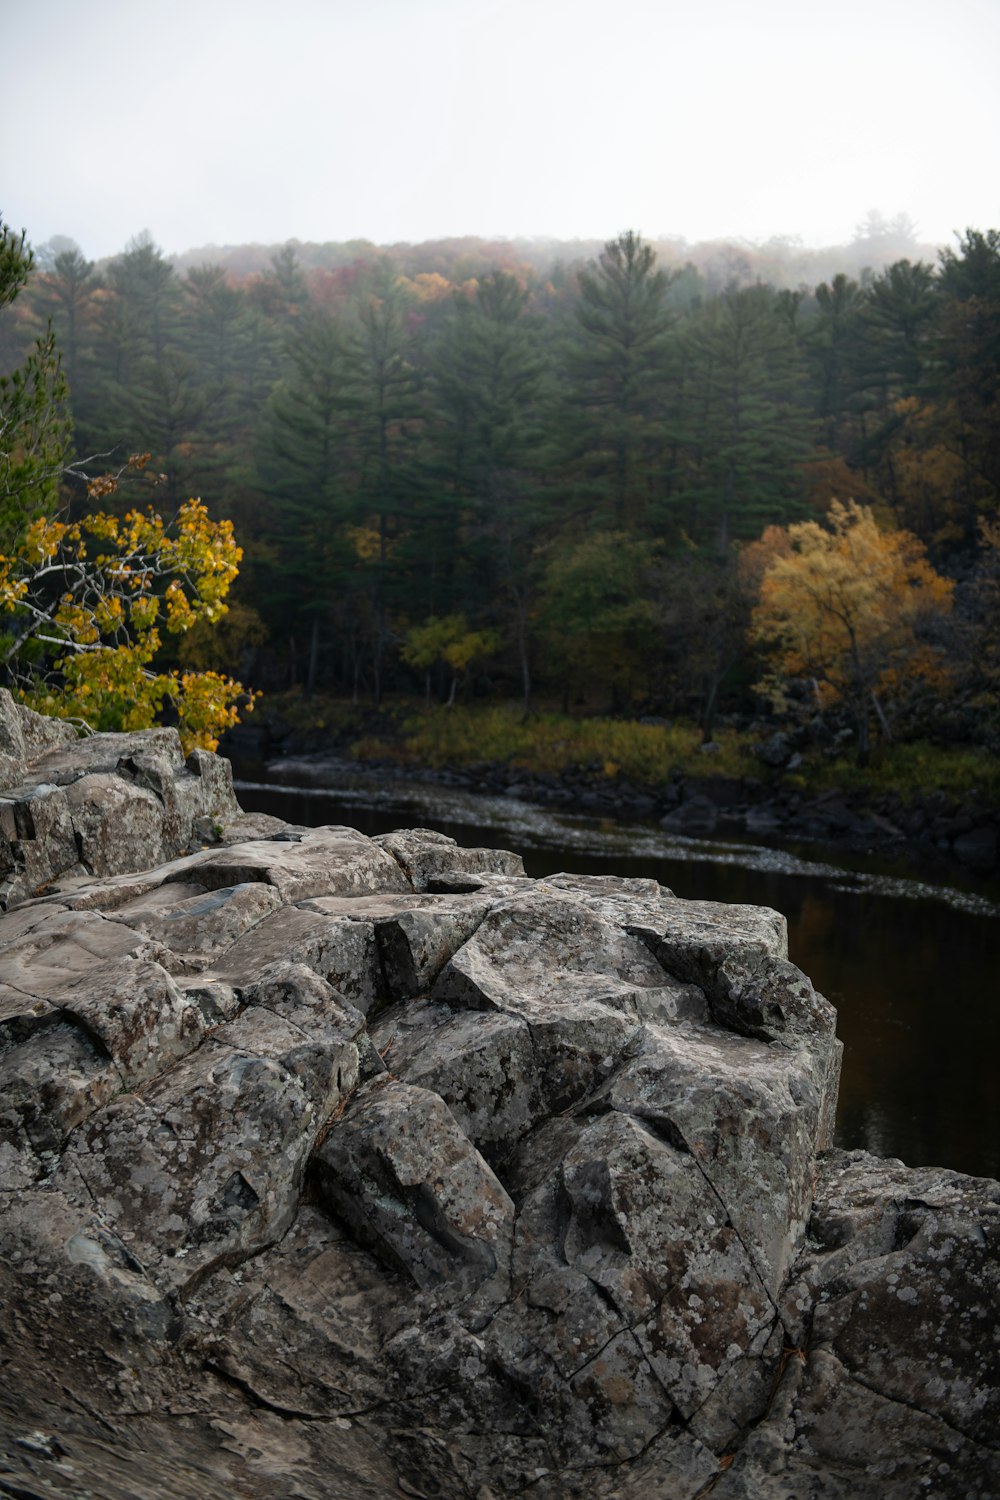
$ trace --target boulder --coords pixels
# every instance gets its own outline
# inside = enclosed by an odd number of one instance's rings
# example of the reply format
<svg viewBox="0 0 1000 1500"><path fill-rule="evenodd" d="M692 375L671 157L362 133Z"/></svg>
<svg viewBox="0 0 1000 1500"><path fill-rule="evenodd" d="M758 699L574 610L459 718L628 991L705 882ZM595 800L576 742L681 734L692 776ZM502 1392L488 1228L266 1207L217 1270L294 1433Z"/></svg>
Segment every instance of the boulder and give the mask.
<svg viewBox="0 0 1000 1500"><path fill-rule="evenodd" d="M994 1313L1000 1277L1000 1185L937 1169L911 1169L857 1152L834 1152L822 1159L809 1230L785 1289L784 1312L790 1343L783 1356L773 1403L712 1493L728 1500L784 1500L788 1494L816 1493L836 1499L879 1494L899 1500L918 1494L981 1500L998 1495L995 1461L996 1432L1000 1429L1000 1342Z"/></svg>
<svg viewBox="0 0 1000 1500"><path fill-rule="evenodd" d="M996 867L998 850L998 833L996 827L983 823L960 834L953 841L953 852L960 861L978 873L988 874Z"/></svg>
<svg viewBox="0 0 1000 1500"><path fill-rule="evenodd" d="M357 1089L342 1115L333 1123L314 1159L319 1202L328 1203L386 1263L405 1272L419 1288L438 1288L460 1297L492 1278L499 1280L499 1302L508 1296L514 1207L506 1192L438 1095L382 1074Z"/></svg>
<svg viewBox="0 0 1000 1500"><path fill-rule="evenodd" d="M45 718L15 702L7 689L0 689L0 911L43 889L51 880L69 875L100 876L139 870L174 857L240 814L227 761L197 750L185 759L176 730L160 729L78 738L71 725Z"/></svg>
<svg viewBox="0 0 1000 1500"><path fill-rule="evenodd" d="M413 890L469 890L477 888L480 883L477 877L491 875L518 877L524 875L523 861L520 856L504 850L460 848L455 839L432 830L419 829L399 830L378 838L374 841L396 859Z"/></svg>
<svg viewBox="0 0 1000 1500"><path fill-rule="evenodd" d="M718 824L719 810L714 800L707 795L695 794L680 803L675 810L665 815L661 820L661 826L668 831L693 836L712 833Z"/></svg>
<svg viewBox="0 0 1000 1500"><path fill-rule="evenodd" d="M757 757L766 765L772 768L780 768L786 766L792 757L794 747L789 736L783 732L779 731L772 734L768 739L757 745L756 750Z"/></svg>

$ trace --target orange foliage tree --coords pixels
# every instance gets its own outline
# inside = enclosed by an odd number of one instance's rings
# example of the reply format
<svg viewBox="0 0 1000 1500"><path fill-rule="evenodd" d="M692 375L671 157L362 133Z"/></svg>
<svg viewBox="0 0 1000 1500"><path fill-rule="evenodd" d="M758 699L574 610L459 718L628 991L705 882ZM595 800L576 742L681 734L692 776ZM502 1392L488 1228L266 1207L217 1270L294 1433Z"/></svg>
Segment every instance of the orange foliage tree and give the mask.
<svg viewBox="0 0 1000 1500"><path fill-rule="evenodd" d="M826 526L809 521L787 527L787 551L775 548L761 580L759 599L753 613L752 636L769 656L769 669L761 685L778 707L787 707L790 682L807 682L821 707L843 702L855 722L859 764L866 764L870 755L872 715L888 739L890 710L916 681L944 688L948 678L940 654L926 638L925 625L951 609L953 583L933 570L920 540L906 531L883 532L868 507L834 501Z"/></svg>
<svg viewBox="0 0 1000 1500"><path fill-rule="evenodd" d="M958 632L960 679L968 695L967 701L979 720L979 736L995 746L1000 742L1000 517L989 520L983 517L979 522L980 543L975 566L964 592L964 606Z"/></svg>
<svg viewBox="0 0 1000 1500"><path fill-rule="evenodd" d="M972 499L975 494L957 435L957 416L949 402L940 407L911 396L896 401L894 409L897 427L890 457L896 518L913 527L935 547L961 544L976 516Z"/></svg>

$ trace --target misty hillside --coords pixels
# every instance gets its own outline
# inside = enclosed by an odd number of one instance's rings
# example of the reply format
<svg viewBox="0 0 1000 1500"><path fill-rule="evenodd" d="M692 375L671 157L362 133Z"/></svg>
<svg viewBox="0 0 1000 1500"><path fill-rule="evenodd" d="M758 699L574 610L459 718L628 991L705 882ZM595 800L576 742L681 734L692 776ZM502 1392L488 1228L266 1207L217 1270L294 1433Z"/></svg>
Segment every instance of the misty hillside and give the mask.
<svg viewBox="0 0 1000 1500"><path fill-rule="evenodd" d="M361 262L383 261L406 275L439 274L454 282L477 277L496 269L548 278L557 267L576 269L599 256L603 240L535 238L488 239L469 236L380 246L364 239L319 244L292 239L268 244L204 245L168 257L179 273L202 264L218 265L237 277L265 272L277 250L290 245L304 270L335 270ZM861 225L850 243L810 249L794 237L778 236L763 242L732 240L689 242L680 236L648 240L664 268L694 267L709 288L763 281L782 289L795 289L832 279L839 271L858 278L866 271L877 272L900 258L936 263L940 246L918 241L916 228L904 214L889 219L873 210Z"/></svg>

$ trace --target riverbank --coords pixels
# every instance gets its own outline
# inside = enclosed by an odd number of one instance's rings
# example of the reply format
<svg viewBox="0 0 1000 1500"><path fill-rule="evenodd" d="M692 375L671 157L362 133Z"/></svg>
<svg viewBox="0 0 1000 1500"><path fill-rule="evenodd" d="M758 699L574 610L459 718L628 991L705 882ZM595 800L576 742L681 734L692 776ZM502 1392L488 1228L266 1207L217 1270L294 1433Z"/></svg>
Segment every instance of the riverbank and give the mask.
<svg viewBox="0 0 1000 1500"><path fill-rule="evenodd" d="M983 878L1000 876L1000 786L997 767L982 753L902 745L863 773L834 747L804 743L802 736L723 729L714 745L702 746L694 727L657 720L574 719L551 713L527 720L511 709L419 710L410 705L374 712L294 699L271 702L259 716L227 737L220 749L239 764L305 758L306 780L310 758L346 760L389 778L403 769L428 781L614 819L644 818L660 821L668 831L694 836L731 835L842 847L858 852L893 852L955 865Z"/></svg>

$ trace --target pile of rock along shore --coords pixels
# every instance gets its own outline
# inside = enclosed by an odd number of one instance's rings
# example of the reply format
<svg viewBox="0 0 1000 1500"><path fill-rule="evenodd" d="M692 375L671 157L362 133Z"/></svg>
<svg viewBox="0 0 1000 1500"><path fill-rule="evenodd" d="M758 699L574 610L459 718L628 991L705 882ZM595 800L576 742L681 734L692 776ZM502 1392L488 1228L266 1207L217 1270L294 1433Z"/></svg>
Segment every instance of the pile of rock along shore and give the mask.
<svg viewBox="0 0 1000 1500"><path fill-rule="evenodd" d="M748 778L672 773L661 786L639 785L620 776L608 777L601 766L531 774L496 762L439 770L405 768L386 761L355 762L320 751L252 758L254 775L278 775L290 785L334 784L361 772L390 781L398 776L514 798L540 806L621 819L657 820L668 832L694 838L715 836L834 846L856 851L888 853L936 863L988 877L1000 875L1000 811L972 796L963 802L938 791L905 798L896 791L831 788L817 792L774 777ZM232 736L234 759L253 741Z"/></svg>
<svg viewBox="0 0 1000 1500"><path fill-rule="evenodd" d="M1000 1184L830 1149L840 1057L833 1009L787 960L784 919L767 909L682 901L652 881L566 875L531 881L514 853L469 848L419 828L369 839L346 827L307 829L239 811L225 760L199 753L184 761L172 730L79 739L0 695L0 1348L0 1494L26 1499L161 1500L569 1497L626 1500L848 1500L1000 1496L1000 1354L997 1315Z"/></svg>

